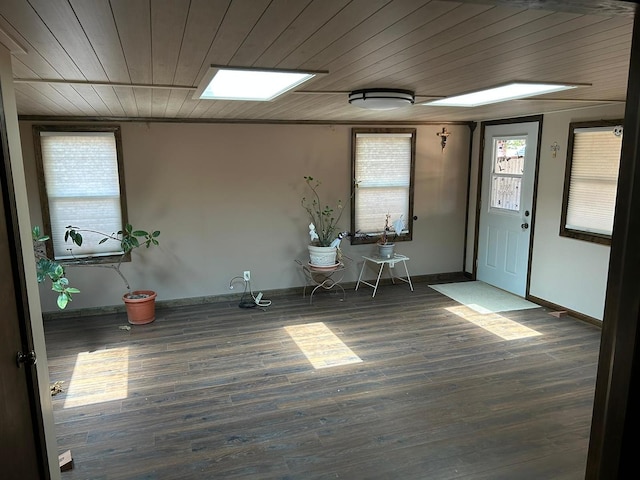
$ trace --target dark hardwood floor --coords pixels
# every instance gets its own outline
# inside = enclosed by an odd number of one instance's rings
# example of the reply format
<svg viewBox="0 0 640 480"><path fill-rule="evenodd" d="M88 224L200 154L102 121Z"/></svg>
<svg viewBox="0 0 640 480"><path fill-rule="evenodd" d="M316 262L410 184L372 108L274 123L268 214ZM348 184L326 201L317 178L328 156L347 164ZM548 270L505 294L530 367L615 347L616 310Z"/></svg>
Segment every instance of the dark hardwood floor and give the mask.
<svg viewBox="0 0 640 480"><path fill-rule="evenodd" d="M53 397L59 453L71 449L75 468L62 474L62 479L330 479L536 479L584 479L600 334L600 328L569 317L554 318L545 307L499 314L539 332L540 336L508 341L445 309L458 304L419 282L411 293L407 284L381 286L374 299L370 289L347 290L345 301L333 291L316 293L312 305L300 295L275 296L268 308L240 309L237 302L159 309L155 323L126 330L125 314L49 319L45 323L51 382L62 381L63 392ZM324 322L363 362L315 370L283 327L317 322Z"/></svg>

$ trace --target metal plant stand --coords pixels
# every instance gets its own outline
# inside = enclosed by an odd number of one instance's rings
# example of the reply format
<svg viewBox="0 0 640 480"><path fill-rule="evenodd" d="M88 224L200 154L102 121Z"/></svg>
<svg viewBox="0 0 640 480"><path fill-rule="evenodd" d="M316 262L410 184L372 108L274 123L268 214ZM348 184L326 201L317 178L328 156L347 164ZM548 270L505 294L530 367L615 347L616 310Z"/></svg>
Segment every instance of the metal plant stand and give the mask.
<svg viewBox="0 0 640 480"><path fill-rule="evenodd" d="M299 260L295 260L301 267L306 279L306 283L303 289L303 297L305 297L307 288L312 288L310 295L309 303L312 303L314 293L320 289L326 290L330 290L334 288L341 290L343 295L343 300L347 297L344 289L340 283L343 281L346 270L346 266L344 262L340 260L335 266L323 267L315 266L308 263L304 263Z"/></svg>

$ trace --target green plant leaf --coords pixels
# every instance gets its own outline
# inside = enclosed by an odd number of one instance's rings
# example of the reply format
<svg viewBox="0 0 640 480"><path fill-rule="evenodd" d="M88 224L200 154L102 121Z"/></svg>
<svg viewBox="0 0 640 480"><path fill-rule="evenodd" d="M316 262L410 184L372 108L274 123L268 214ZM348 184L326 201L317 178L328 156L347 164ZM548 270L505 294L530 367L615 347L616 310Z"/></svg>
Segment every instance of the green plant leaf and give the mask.
<svg viewBox="0 0 640 480"><path fill-rule="evenodd" d="M138 237L145 237L149 235L148 232L141 230L137 230L132 232L132 235Z"/></svg>
<svg viewBox="0 0 640 480"><path fill-rule="evenodd" d="M37 279L39 283L44 282L48 276L51 281L51 287L53 291L58 292L57 302L58 308L64 309L71 299L71 293L81 293L77 288L69 287L69 281L65 276L65 271L63 265L36 252L36 269ZM76 227L68 226L65 235L65 241L71 238L73 242L79 245L82 243L82 235L76 229ZM34 241L42 241L49 240L49 237L41 234L40 228L36 226L32 229L32 233Z"/></svg>
<svg viewBox="0 0 640 480"><path fill-rule="evenodd" d="M65 308L70 300L70 297L64 293L61 293L57 298L57 302L58 308L62 309L66 309Z"/></svg>
<svg viewBox="0 0 640 480"><path fill-rule="evenodd" d="M65 240L66 242L67 238L71 238L72 242L79 246L81 246L83 242L83 238L81 234L74 230L68 230L65 235Z"/></svg>
<svg viewBox="0 0 640 480"><path fill-rule="evenodd" d="M44 242L50 239L51 238L47 235L43 235L39 226L34 226L32 230L32 238L34 242Z"/></svg>
<svg viewBox="0 0 640 480"><path fill-rule="evenodd" d="M53 272L58 276L63 276L64 274L64 268L59 264L54 264L56 265L52 265L53 269Z"/></svg>

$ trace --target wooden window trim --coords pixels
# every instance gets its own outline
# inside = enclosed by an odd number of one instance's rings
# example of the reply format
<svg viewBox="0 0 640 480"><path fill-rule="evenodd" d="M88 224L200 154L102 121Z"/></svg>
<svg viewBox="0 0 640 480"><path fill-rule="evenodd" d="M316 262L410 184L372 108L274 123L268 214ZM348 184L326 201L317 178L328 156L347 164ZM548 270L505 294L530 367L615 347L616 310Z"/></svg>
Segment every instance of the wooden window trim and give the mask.
<svg viewBox="0 0 640 480"><path fill-rule="evenodd" d="M408 216L406 222L408 233L395 237L394 242L412 241L413 231L415 174L416 140L417 128L352 128L351 145L351 231L354 235L356 231L355 227L356 221L355 215L356 207L356 197L355 193L356 185L356 140L357 134L364 133L377 133L381 134L390 133L407 133L411 134L410 184L409 187L409 201ZM349 242L353 245L370 244L375 244L378 239L374 236L360 236L352 235ZM384 219L381 219L382 226Z"/></svg>
<svg viewBox="0 0 640 480"><path fill-rule="evenodd" d="M566 228L567 213L569 197L569 191L571 180L574 140L574 131L579 128L612 127L618 125L623 125L624 119L617 119L615 120L606 120L579 122L570 122L569 129L567 147L567 151L564 180L560 225L560 236L605 245L611 245L611 236L609 235L587 232Z"/></svg>
<svg viewBox="0 0 640 480"><path fill-rule="evenodd" d="M50 209L45 179L41 142L41 132L94 132L99 133L110 132L114 133L116 148L120 194L120 206L123 225L128 223L126 195L121 130L120 125L33 125L32 131L39 192L43 227L43 233L49 235L51 231ZM57 260L61 264L65 265L84 264L108 264L120 261L127 262L131 261L131 253L123 255L114 255L90 257L82 257L76 260L71 259ZM47 241L45 245L48 258L54 259L53 242Z"/></svg>

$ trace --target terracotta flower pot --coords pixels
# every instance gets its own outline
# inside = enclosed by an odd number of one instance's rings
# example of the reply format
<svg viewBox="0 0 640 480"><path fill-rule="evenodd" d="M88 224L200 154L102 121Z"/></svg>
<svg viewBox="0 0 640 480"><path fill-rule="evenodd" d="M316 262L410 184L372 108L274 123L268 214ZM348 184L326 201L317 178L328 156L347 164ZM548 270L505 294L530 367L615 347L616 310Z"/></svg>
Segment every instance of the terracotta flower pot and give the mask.
<svg viewBox="0 0 640 480"><path fill-rule="evenodd" d="M155 300L157 296L156 292L147 290L136 290L131 293L131 295L128 293L123 296L123 300L125 304L129 323L136 325L148 324L155 320Z"/></svg>

